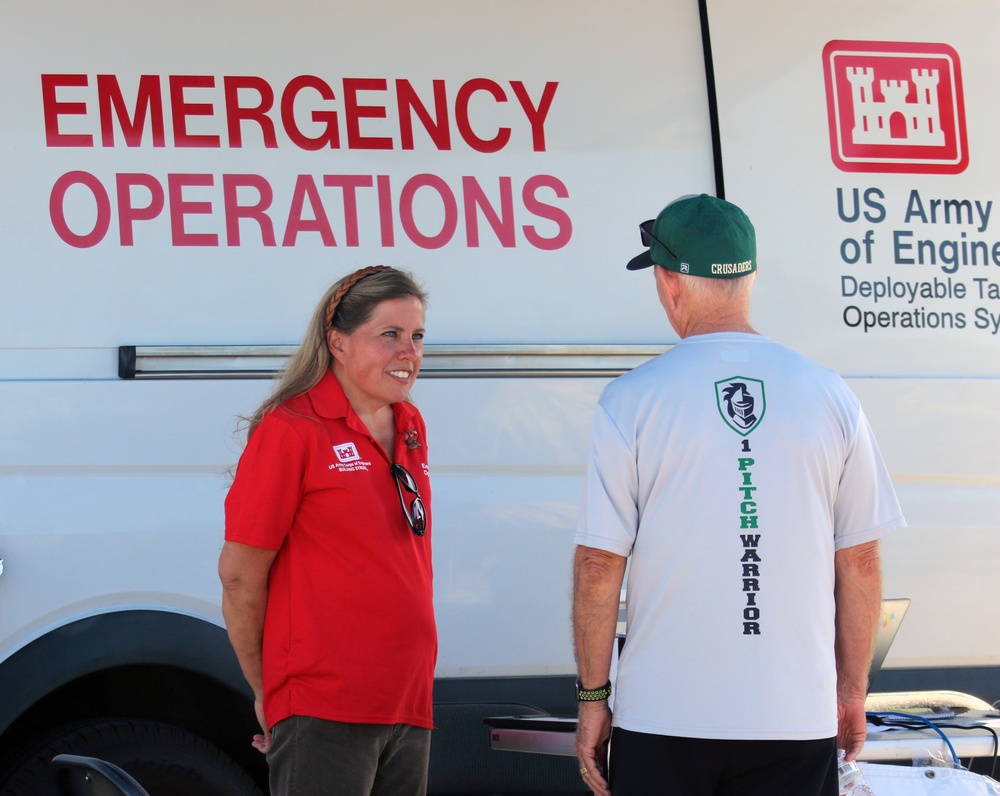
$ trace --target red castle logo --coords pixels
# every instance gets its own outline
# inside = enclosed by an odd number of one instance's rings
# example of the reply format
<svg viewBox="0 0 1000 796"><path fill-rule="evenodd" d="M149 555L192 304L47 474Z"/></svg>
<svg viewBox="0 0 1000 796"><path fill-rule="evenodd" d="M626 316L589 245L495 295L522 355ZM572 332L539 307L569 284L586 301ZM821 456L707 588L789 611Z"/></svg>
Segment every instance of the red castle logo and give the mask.
<svg viewBox="0 0 1000 796"><path fill-rule="evenodd" d="M969 160L959 57L955 49L943 44L834 40L825 45L823 56L832 160L840 170L851 172L956 174L965 170Z"/></svg>

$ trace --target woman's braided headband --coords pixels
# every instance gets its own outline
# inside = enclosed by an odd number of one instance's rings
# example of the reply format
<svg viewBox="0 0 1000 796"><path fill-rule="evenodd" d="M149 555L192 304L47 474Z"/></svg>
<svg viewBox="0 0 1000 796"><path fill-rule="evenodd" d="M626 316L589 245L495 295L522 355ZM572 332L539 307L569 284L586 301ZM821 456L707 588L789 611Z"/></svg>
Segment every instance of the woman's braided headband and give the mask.
<svg viewBox="0 0 1000 796"><path fill-rule="evenodd" d="M364 268L347 277L333 295L330 300L326 309L324 322L324 328L328 329L332 328L332 322L337 308L340 302L343 298L355 284L366 277L375 273L388 270L394 270L389 266L379 265Z"/></svg>

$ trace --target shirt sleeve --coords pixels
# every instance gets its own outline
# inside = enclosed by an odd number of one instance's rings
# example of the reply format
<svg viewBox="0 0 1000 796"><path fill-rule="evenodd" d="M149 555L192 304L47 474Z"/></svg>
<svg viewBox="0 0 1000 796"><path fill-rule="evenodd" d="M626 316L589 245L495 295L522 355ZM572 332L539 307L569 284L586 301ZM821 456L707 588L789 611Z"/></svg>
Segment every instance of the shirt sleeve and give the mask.
<svg viewBox="0 0 1000 796"><path fill-rule="evenodd" d="M875 540L890 532L907 527L893 485L871 428L863 411L859 406L856 430L841 477L834 508L835 549L839 550Z"/></svg>
<svg viewBox="0 0 1000 796"><path fill-rule="evenodd" d="M631 552L638 528L638 480L635 453L603 405L599 405L594 419L590 458L585 480L581 511L575 540L576 544L603 550L627 557Z"/></svg>
<svg viewBox="0 0 1000 796"><path fill-rule="evenodd" d="M303 441L295 429L272 412L264 417L254 431L239 461L234 479L225 502L225 537L227 541L234 541L271 550L279 550L291 527L302 496L307 450Z"/></svg>

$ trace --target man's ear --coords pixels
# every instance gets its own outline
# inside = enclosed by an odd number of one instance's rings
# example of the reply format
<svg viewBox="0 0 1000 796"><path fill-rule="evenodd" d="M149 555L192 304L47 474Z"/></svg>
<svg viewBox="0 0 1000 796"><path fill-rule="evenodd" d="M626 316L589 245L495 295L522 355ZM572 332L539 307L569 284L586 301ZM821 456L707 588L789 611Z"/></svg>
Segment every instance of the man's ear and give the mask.
<svg viewBox="0 0 1000 796"><path fill-rule="evenodd" d="M656 282L658 296L661 304L668 313L676 309L679 296L681 291L680 284L680 275L659 266L654 265L654 275Z"/></svg>

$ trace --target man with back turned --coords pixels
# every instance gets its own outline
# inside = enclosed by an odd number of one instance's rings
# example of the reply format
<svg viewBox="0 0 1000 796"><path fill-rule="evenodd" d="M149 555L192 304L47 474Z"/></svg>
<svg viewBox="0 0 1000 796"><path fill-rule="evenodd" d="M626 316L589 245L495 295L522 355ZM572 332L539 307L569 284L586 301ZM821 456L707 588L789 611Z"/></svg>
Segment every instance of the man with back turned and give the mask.
<svg viewBox="0 0 1000 796"><path fill-rule="evenodd" d="M576 749L584 782L599 796L837 796L837 746L853 760L864 742L866 683L881 598L879 537L905 525L889 476L858 399L838 376L758 333L750 325L750 296L757 270L755 231L744 212L729 202L703 195L680 198L640 227L646 251L629 261L629 271L652 266L658 298L681 341L666 353L612 382L601 396L594 423L591 455L576 542L573 611L580 707ZM611 710L609 676L621 588L627 565L627 640L622 649ZM609 736L613 739L607 772L604 758Z"/></svg>

